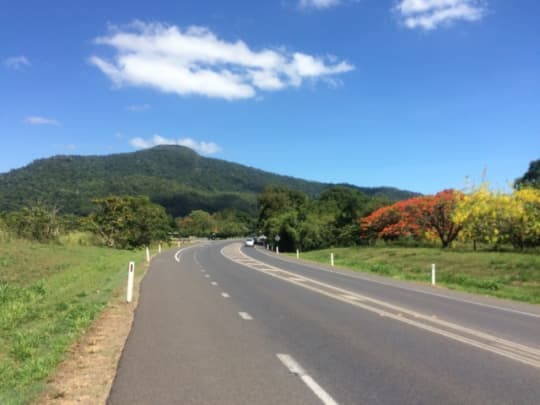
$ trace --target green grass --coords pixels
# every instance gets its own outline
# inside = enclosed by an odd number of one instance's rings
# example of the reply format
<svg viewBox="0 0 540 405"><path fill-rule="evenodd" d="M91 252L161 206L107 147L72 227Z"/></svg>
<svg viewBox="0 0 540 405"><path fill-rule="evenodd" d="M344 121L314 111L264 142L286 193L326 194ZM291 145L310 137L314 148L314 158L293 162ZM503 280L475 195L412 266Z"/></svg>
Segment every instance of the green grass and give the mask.
<svg viewBox="0 0 540 405"><path fill-rule="evenodd" d="M335 256L335 265L362 272L367 272L400 279L431 282L431 264L435 263L437 267L437 284L460 290L533 303L540 303L540 254L505 252L474 252L447 250L432 248L376 247L355 247L322 250L302 253L302 259L329 264L331 251Z"/></svg>
<svg viewBox="0 0 540 405"><path fill-rule="evenodd" d="M143 258L142 252L125 251L78 245L46 245L14 240L5 240L0 245L0 405L27 404L42 391L48 378L65 355L68 348L88 327L110 299L114 290L126 279L128 261ZM137 272L143 272L143 265L137 265Z"/></svg>

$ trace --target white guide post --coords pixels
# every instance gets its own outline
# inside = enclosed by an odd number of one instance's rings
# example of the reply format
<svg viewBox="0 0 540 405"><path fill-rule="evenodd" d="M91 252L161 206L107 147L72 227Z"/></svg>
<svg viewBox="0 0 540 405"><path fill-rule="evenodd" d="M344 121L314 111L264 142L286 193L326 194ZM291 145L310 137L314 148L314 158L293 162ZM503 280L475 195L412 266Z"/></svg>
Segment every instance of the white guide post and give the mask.
<svg viewBox="0 0 540 405"><path fill-rule="evenodd" d="M162 247L161 243L159 243L158 248L158 253L161 253L162 249Z"/></svg>
<svg viewBox="0 0 540 405"><path fill-rule="evenodd" d="M331 253L330 258L331 266L334 267L334 253Z"/></svg>
<svg viewBox="0 0 540 405"><path fill-rule="evenodd" d="M431 281L432 285L435 286L436 284L436 265L434 264L432 264Z"/></svg>
<svg viewBox="0 0 540 405"><path fill-rule="evenodd" d="M149 264L150 260L150 253L149 248L150 247L146 246L146 260Z"/></svg>
<svg viewBox="0 0 540 405"><path fill-rule="evenodd" d="M297 249L296 252L296 258L299 259L299 249Z"/></svg>
<svg viewBox="0 0 540 405"><path fill-rule="evenodd" d="M135 262L131 261L130 263L129 261L128 272L128 277L127 292L126 299L129 304L132 300L133 295L134 279Z"/></svg>

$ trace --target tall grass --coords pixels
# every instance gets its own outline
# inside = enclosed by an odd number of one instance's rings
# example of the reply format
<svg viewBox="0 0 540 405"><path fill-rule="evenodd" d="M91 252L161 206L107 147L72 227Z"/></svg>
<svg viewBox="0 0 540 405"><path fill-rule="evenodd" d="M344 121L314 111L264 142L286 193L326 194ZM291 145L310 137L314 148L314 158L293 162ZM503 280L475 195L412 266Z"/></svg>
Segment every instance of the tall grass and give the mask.
<svg viewBox="0 0 540 405"><path fill-rule="evenodd" d="M532 253L506 252L479 252L425 248L391 247L383 246L381 247L357 247L322 250L302 253L304 259L328 264L331 251L335 254L335 264L349 269L402 279L429 282L431 278L431 264L435 263L437 267L437 283L454 289L540 304L540 255Z"/></svg>
<svg viewBox="0 0 540 405"><path fill-rule="evenodd" d="M110 299L113 291L125 277L128 261L143 258L142 252L122 251L74 244L69 246L55 244L45 245L17 240L8 240L0 245L0 405L15 405L29 403L43 388L46 380L64 356L68 348L89 325Z"/></svg>

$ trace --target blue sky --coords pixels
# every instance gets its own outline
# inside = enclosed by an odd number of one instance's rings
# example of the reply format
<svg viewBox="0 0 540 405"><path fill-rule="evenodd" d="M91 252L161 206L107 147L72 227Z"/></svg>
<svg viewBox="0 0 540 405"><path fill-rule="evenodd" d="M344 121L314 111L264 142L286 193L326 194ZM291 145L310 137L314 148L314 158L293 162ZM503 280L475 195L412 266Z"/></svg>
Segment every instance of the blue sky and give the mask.
<svg viewBox="0 0 540 405"><path fill-rule="evenodd" d="M185 144L207 155L287 175L328 182L346 182L362 186L393 186L430 194L446 188L464 188L467 176L478 182L484 173L493 187L501 188L525 172L530 161L540 157L540 4L534 0L337 0L213 1L75 2L71 0L50 2L34 1L6 2L0 15L0 173L25 165L35 159L60 154L106 154L132 151L159 143Z"/></svg>

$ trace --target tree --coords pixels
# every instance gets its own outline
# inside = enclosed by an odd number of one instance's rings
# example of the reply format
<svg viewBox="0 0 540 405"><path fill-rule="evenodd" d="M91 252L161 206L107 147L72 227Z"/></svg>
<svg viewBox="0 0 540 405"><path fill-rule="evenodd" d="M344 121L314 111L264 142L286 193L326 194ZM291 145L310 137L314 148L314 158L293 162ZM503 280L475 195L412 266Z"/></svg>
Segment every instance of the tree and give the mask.
<svg viewBox="0 0 540 405"><path fill-rule="evenodd" d="M245 236L253 232L255 227L255 219L247 213L233 208L229 208L216 213L213 216L216 222L218 231L216 235L220 238L224 238L241 236Z"/></svg>
<svg viewBox="0 0 540 405"><path fill-rule="evenodd" d="M352 245L358 242L359 238L359 230L357 224L358 219L372 211L370 198L359 191L346 186L336 186L329 189L322 193L317 202L315 209L322 217L327 219L325 227L328 227L327 237L326 241L328 245L344 246Z"/></svg>
<svg viewBox="0 0 540 405"><path fill-rule="evenodd" d="M137 197L127 197L111 196L106 198L92 200L96 209L89 217L90 222L96 234L101 237L104 244L110 247L121 248L135 248L147 245L154 241L166 240L170 231L170 219L164 208L156 204L151 203L148 197L141 196Z"/></svg>
<svg viewBox="0 0 540 405"><path fill-rule="evenodd" d="M460 224L454 222L452 217L457 205L463 198L463 193L449 189L438 193L433 196L424 197L420 209L425 228L429 231L435 232L439 238L443 248L448 247L457 237L462 228Z"/></svg>
<svg viewBox="0 0 540 405"><path fill-rule="evenodd" d="M389 206L380 208L368 216L360 220L361 235L370 242L378 238L386 240L393 240L403 237L411 237L418 240L432 239L434 237L439 239L443 248L447 247L455 240L461 229L461 225L453 221L452 216L458 202L463 198L462 194L454 190L445 190L432 196L416 197L401 201Z"/></svg>
<svg viewBox="0 0 540 405"><path fill-rule="evenodd" d="M282 251L291 251L299 247L300 240L298 230L299 223L306 218L306 206L310 202L306 194L280 186L268 186L259 198L259 215L258 226L259 230L267 236L273 242L276 236L280 236L279 246Z"/></svg>
<svg viewBox="0 0 540 405"><path fill-rule="evenodd" d="M525 187L540 188L540 159L531 162L527 171L523 176L515 181L515 188L519 189Z"/></svg>
<svg viewBox="0 0 540 405"><path fill-rule="evenodd" d="M191 236L204 237L208 237L218 232L217 223L211 214L203 210L193 210L187 217L177 220L177 225L181 235L186 237Z"/></svg>
<svg viewBox="0 0 540 405"><path fill-rule="evenodd" d="M61 226L57 208L51 207L39 203L25 208L18 211L8 213L4 215L4 221L9 231L18 237L41 242L45 242L57 240L61 230Z"/></svg>
<svg viewBox="0 0 540 405"><path fill-rule="evenodd" d="M475 250L477 241L490 244L497 248L501 245L507 243L518 249L540 245L540 190L533 188L521 188L510 194L490 191L485 184L464 197L458 204L454 214L454 221L463 227L462 237L466 240L472 240Z"/></svg>

